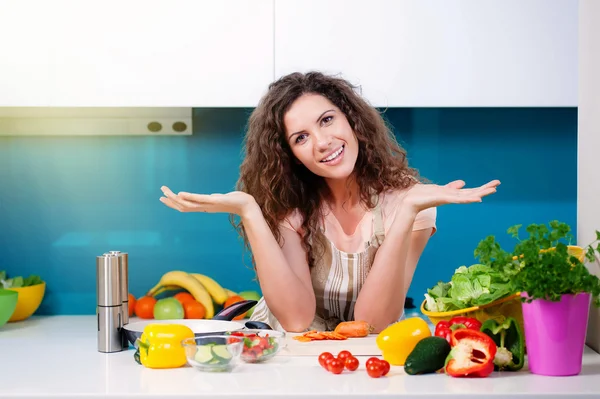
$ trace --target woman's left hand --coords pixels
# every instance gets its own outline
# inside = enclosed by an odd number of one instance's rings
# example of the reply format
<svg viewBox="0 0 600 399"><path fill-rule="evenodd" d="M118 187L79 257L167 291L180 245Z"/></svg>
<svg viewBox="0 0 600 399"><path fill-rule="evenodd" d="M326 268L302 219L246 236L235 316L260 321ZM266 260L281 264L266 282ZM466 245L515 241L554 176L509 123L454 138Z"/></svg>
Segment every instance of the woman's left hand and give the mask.
<svg viewBox="0 0 600 399"><path fill-rule="evenodd" d="M412 207L417 212L430 208L446 204L457 203L467 203L482 202L482 198L496 192L496 187L500 184L500 180L493 180L479 187L466 189L464 188L465 182L461 180L456 180L445 185L425 184L417 184L410 188L402 203Z"/></svg>

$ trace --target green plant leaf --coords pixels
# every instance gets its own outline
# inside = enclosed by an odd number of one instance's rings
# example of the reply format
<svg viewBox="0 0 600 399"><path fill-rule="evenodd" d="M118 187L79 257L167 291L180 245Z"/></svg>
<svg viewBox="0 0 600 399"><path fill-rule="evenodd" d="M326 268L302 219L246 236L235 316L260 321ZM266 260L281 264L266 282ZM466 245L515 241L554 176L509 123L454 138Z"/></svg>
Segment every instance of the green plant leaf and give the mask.
<svg viewBox="0 0 600 399"><path fill-rule="evenodd" d="M592 293L595 300L600 293L600 281L596 276L592 275L582 262L577 258L569 254L567 244L572 240L571 229L567 224L557 221L551 221L548 226L532 224L527 227L528 237L521 240L515 247L512 255L519 256L523 264L522 270L514 276L513 285L516 290L527 293L528 297L524 301L529 302L534 299L545 299L558 302L563 294L574 294L584 292ZM598 252L599 246L594 249L590 243L584 256L589 260L594 257L594 252ZM553 247L554 250L540 253L540 249L548 249Z"/></svg>

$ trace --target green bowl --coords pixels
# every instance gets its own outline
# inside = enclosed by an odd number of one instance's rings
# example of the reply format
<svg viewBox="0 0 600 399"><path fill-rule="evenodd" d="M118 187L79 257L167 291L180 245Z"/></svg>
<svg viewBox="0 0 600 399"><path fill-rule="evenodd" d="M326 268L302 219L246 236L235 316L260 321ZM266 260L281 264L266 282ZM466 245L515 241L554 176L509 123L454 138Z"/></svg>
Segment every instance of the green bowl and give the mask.
<svg viewBox="0 0 600 399"><path fill-rule="evenodd" d="M18 292L4 289L0 289L0 327L7 323L10 318L15 311L18 299Z"/></svg>

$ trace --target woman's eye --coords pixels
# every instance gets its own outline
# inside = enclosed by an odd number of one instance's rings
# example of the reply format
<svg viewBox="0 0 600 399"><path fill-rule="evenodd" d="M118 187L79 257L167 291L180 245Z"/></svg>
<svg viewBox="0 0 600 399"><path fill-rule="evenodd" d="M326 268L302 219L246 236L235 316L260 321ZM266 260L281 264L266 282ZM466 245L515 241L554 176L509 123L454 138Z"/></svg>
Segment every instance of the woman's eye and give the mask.
<svg viewBox="0 0 600 399"><path fill-rule="evenodd" d="M296 138L295 143L299 143L305 139L306 135L307 134L299 134Z"/></svg>
<svg viewBox="0 0 600 399"><path fill-rule="evenodd" d="M333 116L328 116L324 117L321 121L321 125L326 125L330 123L333 119Z"/></svg>

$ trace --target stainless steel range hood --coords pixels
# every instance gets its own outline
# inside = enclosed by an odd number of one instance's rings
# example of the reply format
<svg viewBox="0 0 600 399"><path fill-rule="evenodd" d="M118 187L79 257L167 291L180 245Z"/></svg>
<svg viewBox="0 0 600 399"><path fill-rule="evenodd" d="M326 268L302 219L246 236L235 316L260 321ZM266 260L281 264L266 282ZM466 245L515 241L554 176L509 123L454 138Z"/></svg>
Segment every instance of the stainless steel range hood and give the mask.
<svg viewBox="0 0 600 399"><path fill-rule="evenodd" d="M0 107L0 136L71 136L134 135L168 135L179 136L192 134L192 108L176 107L54 107Z"/></svg>

